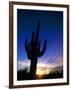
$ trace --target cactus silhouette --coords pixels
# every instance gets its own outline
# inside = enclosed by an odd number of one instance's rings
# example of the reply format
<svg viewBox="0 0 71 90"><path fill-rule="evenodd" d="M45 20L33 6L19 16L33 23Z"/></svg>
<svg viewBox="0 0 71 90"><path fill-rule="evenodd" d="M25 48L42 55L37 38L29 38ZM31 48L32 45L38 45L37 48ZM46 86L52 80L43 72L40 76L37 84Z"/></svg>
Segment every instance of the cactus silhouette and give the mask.
<svg viewBox="0 0 71 90"><path fill-rule="evenodd" d="M39 35L40 23L41 22L38 22L36 35L33 31L32 33L32 37L30 42L28 42L27 38L25 41L25 51L26 49L28 59L31 60L30 73L31 75L35 77L36 72L37 64L38 57L41 57L44 53L46 49L46 38L44 41L44 45L41 51L40 46Z"/></svg>

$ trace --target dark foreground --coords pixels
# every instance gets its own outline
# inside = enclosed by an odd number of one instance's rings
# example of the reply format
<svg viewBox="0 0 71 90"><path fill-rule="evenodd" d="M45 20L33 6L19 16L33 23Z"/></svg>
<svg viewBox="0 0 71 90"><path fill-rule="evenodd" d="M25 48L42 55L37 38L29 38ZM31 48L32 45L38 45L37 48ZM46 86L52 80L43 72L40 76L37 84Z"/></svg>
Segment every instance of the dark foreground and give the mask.
<svg viewBox="0 0 71 90"><path fill-rule="evenodd" d="M59 71L51 72L47 75L40 75L42 76L38 75L35 75L35 77L31 76L28 72L27 74L25 70L21 70L17 72L17 80L30 80L43 79L50 79L63 78L63 71L57 72Z"/></svg>

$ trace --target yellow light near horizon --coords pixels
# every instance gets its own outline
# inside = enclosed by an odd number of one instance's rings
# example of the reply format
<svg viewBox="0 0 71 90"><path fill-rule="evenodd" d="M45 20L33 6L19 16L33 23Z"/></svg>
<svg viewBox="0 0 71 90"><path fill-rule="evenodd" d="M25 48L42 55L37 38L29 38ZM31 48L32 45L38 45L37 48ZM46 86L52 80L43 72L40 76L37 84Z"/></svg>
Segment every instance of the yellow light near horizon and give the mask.
<svg viewBox="0 0 71 90"><path fill-rule="evenodd" d="M43 71L42 71L39 69L37 69L36 75L43 75L44 74Z"/></svg>
<svg viewBox="0 0 71 90"><path fill-rule="evenodd" d="M49 71L46 65L43 66L41 63L40 66L39 64L37 68L36 75L42 76L40 75L45 75L49 74Z"/></svg>
<svg viewBox="0 0 71 90"><path fill-rule="evenodd" d="M42 71L42 70L37 69L36 75L44 75L49 74L49 71L47 70Z"/></svg>

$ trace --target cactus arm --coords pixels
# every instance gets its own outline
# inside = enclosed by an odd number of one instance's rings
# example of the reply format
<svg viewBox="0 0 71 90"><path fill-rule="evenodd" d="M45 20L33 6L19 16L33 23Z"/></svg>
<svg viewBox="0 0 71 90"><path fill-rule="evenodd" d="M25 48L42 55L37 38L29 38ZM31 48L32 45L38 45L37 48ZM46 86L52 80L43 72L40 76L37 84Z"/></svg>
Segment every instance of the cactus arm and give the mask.
<svg viewBox="0 0 71 90"><path fill-rule="evenodd" d="M44 42L44 47L43 48L39 53L39 57L41 57L44 53L46 49L46 38Z"/></svg>
<svg viewBox="0 0 71 90"><path fill-rule="evenodd" d="M34 32L32 32L31 44L30 47L31 45L31 49L35 48L34 47L34 40L35 36L34 38Z"/></svg>
<svg viewBox="0 0 71 90"><path fill-rule="evenodd" d="M29 44L27 39L26 38L25 45L25 49L27 53L28 58L31 59L31 54L30 45L30 41ZM29 54L29 52L30 52L30 53Z"/></svg>
<svg viewBox="0 0 71 90"><path fill-rule="evenodd" d="M40 40L38 43L38 50L40 50Z"/></svg>
<svg viewBox="0 0 71 90"><path fill-rule="evenodd" d="M31 54L30 50L27 50L27 56L30 61L31 59ZM29 52L30 52L30 53L29 54Z"/></svg>
<svg viewBox="0 0 71 90"><path fill-rule="evenodd" d="M32 37L31 40L33 44L34 41L34 32L32 32Z"/></svg>
<svg viewBox="0 0 71 90"><path fill-rule="evenodd" d="M26 38L25 43L25 50L27 51L28 40Z"/></svg>
<svg viewBox="0 0 71 90"><path fill-rule="evenodd" d="M27 39L26 39L25 44L25 48L26 52L28 50L30 50L30 41L29 43Z"/></svg>

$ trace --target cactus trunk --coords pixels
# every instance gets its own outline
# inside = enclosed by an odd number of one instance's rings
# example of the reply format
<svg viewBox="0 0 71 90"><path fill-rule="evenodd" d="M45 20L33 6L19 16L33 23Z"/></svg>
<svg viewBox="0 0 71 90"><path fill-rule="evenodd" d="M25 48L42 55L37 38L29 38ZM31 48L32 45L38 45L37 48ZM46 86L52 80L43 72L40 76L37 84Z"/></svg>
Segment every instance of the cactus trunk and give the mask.
<svg viewBox="0 0 71 90"><path fill-rule="evenodd" d="M37 58L33 58L33 60L31 60L30 73L30 74L32 78L35 77L36 72L37 68Z"/></svg>

